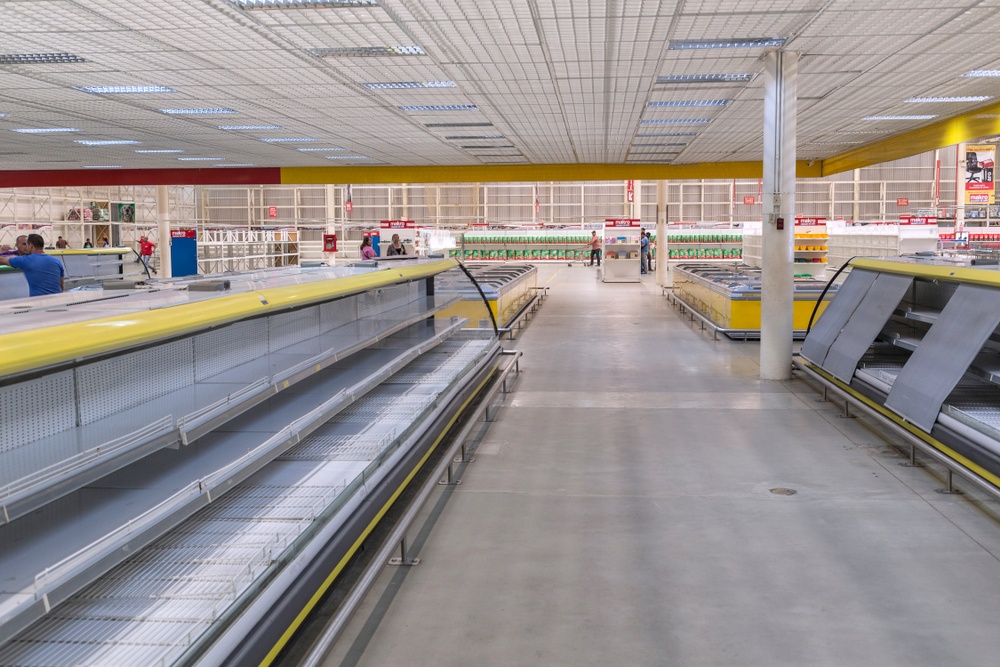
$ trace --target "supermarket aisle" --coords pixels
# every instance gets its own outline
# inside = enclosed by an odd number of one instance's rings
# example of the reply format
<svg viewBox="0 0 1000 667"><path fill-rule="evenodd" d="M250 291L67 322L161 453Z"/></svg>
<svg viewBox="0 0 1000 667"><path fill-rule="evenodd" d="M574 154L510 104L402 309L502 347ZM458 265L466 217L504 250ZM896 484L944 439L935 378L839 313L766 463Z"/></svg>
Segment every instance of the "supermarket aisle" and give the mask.
<svg viewBox="0 0 1000 667"><path fill-rule="evenodd" d="M422 562L416 569L388 569L330 658L329 665L685 665L982 665L994 663L1000 644L994 621L1000 614L1000 527L965 501L933 492L940 485L924 471L905 467L858 419L844 419L802 382L762 383L757 378L756 345L712 340L674 313L651 284L600 284L591 269L562 266L542 270L553 294L520 340L526 371L511 404L481 443L463 481L417 543ZM794 496L771 493L775 488L795 489Z"/></svg>

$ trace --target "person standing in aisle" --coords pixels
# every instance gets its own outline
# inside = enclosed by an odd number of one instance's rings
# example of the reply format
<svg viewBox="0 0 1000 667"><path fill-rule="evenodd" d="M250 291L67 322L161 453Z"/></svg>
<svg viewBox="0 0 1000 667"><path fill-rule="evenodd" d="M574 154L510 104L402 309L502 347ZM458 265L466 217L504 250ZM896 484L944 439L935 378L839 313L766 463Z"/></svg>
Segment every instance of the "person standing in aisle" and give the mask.
<svg viewBox="0 0 1000 667"><path fill-rule="evenodd" d="M653 271L654 258L655 252L655 245L651 237L651 232L647 231L646 236L648 240L648 252L647 271Z"/></svg>
<svg viewBox="0 0 1000 667"><path fill-rule="evenodd" d="M67 241L61 236L59 236L55 244L56 249L68 249L69 245Z"/></svg>
<svg viewBox="0 0 1000 667"><path fill-rule="evenodd" d="M22 271L28 283L30 297L61 293L64 287L65 269L60 261L44 252L44 239L39 234L29 234L26 240L29 253L23 256L0 256L0 265L9 265Z"/></svg>
<svg viewBox="0 0 1000 667"><path fill-rule="evenodd" d="M587 245L590 249L590 266L593 266L595 257L597 261L597 267L601 266L601 239L597 236L596 231L592 231L592 237Z"/></svg>
<svg viewBox="0 0 1000 667"><path fill-rule="evenodd" d="M402 245L398 234L392 234L391 243L386 251L386 256L392 256L407 255L405 247Z"/></svg>
<svg viewBox="0 0 1000 667"><path fill-rule="evenodd" d="M640 274L647 274L648 272L647 268L649 264L649 234L645 232L642 228L640 231Z"/></svg>
<svg viewBox="0 0 1000 667"><path fill-rule="evenodd" d="M360 249L361 259L364 260L370 260L375 258L375 253L371 243L371 238L368 236L364 236Z"/></svg>
<svg viewBox="0 0 1000 667"><path fill-rule="evenodd" d="M139 240L140 248L140 259L147 271L156 274L156 272L152 264L152 256L155 250L156 245L148 240L146 236L141 236Z"/></svg>

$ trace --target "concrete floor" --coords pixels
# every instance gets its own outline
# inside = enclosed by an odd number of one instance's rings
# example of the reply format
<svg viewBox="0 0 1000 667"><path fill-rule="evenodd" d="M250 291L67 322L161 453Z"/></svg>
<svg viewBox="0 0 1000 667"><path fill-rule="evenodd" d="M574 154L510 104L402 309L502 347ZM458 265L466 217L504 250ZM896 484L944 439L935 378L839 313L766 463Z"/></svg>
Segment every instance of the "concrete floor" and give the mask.
<svg viewBox="0 0 1000 667"><path fill-rule="evenodd" d="M481 442L460 486L429 502L426 525L410 539L422 562L414 568L387 569L329 658L328 665L386 666L635 665L717 666L834 665L993 665L1000 653L1000 524L965 497L938 494L941 483L931 470L902 467L903 459L861 419L846 419L803 381L760 382L756 344L714 340L671 309L654 284L602 284L592 268L543 267L540 278L552 294L518 342L525 370L509 405ZM777 486L795 489L795 495L775 495Z"/></svg>

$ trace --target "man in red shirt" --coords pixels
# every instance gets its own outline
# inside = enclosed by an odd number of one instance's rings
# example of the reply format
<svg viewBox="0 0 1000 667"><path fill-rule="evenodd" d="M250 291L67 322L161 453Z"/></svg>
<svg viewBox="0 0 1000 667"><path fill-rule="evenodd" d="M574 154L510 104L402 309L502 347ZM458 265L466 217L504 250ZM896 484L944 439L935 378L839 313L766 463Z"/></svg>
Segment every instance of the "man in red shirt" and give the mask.
<svg viewBox="0 0 1000 667"><path fill-rule="evenodd" d="M145 236L139 238L140 250L140 259L148 271L154 274L156 273L152 266L152 255L155 249L156 245L148 240Z"/></svg>

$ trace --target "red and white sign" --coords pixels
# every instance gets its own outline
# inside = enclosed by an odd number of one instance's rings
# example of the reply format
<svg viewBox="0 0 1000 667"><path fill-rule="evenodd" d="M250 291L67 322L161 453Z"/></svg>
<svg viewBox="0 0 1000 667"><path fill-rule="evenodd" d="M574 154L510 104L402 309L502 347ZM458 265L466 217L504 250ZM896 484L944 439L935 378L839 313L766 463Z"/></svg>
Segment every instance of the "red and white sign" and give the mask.
<svg viewBox="0 0 1000 667"><path fill-rule="evenodd" d="M411 220L380 220L380 227L383 229L409 229L415 227L415 221Z"/></svg>
<svg viewBox="0 0 1000 667"><path fill-rule="evenodd" d="M192 229L184 229L182 230L171 230L171 238L197 238L196 230Z"/></svg>
<svg viewBox="0 0 1000 667"><path fill-rule="evenodd" d="M278 214L278 210L276 206L272 206L268 207L268 217L271 218L276 218Z"/></svg>
<svg viewBox="0 0 1000 667"><path fill-rule="evenodd" d="M634 202L634 180L627 180L627 201L630 203Z"/></svg>
<svg viewBox="0 0 1000 667"><path fill-rule="evenodd" d="M347 201L344 203L345 211L349 213L353 211L353 205L351 201Z"/></svg>
<svg viewBox="0 0 1000 667"><path fill-rule="evenodd" d="M931 216L901 216L899 225L937 225L937 217Z"/></svg>
<svg viewBox="0 0 1000 667"><path fill-rule="evenodd" d="M904 197L900 198L897 198L896 203L897 207L904 207L909 206L909 199Z"/></svg>
<svg viewBox="0 0 1000 667"><path fill-rule="evenodd" d="M795 226L810 226L825 225L826 221L826 217L798 217L798 215L795 219Z"/></svg>
<svg viewBox="0 0 1000 667"><path fill-rule="evenodd" d="M640 227L640 219L633 219L623 218L621 219L605 219L605 227Z"/></svg>
<svg viewBox="0 0 1000 667"><path fill-rule="evenodd" d="M744 196L743 199L743 204L746 205L753 205L757 202L756 201L754 196Z"/></svg>

